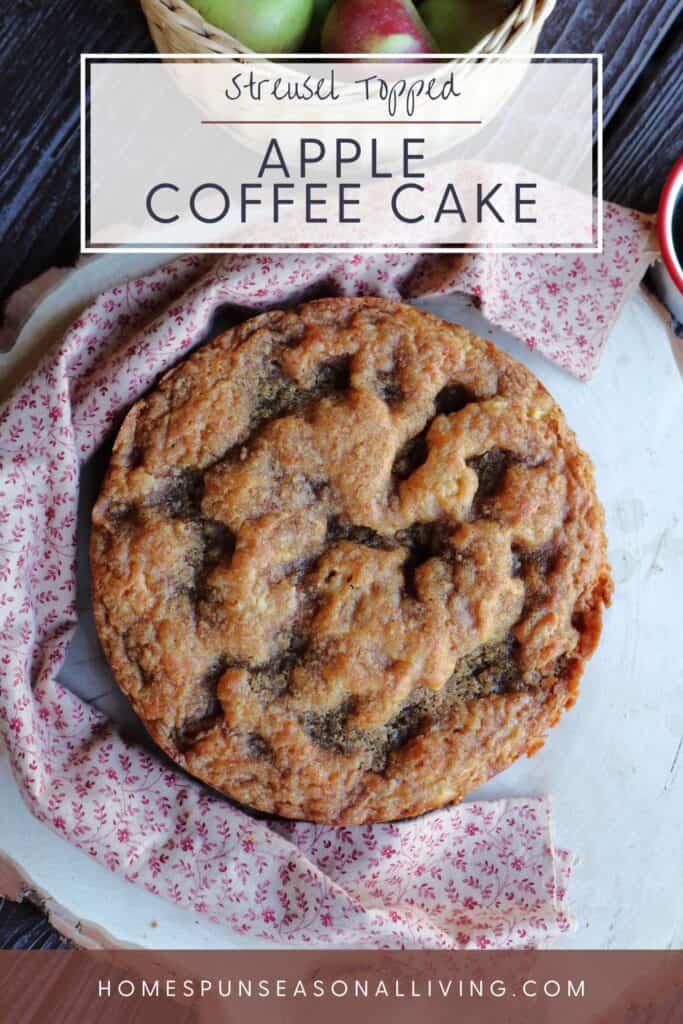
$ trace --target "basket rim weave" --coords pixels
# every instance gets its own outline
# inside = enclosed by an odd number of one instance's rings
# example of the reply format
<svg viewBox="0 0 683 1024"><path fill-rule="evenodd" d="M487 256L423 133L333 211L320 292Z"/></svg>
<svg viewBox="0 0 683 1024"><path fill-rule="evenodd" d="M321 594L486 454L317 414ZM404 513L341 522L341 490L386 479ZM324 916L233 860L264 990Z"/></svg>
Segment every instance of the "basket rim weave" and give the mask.
<svg viewBox="0 0 683 1024"><path fill-rule="evenodd" d="M253 51L227 33L211 24L193 7L185 0L140 0L154 43L161 54L188 54L207 53L231 55L254 55ZM516 39L533 31L536 36L542 25L555 6L556 0L521 0L498 27L483 38L476 48L476 52L487 54L501 54L511 47Z"/></svg>

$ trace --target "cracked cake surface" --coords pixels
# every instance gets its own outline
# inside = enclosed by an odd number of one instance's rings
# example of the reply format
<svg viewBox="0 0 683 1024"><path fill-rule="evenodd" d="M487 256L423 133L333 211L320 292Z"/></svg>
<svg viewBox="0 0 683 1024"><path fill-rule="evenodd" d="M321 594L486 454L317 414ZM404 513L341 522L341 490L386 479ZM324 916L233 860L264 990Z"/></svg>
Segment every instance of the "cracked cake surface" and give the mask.
<svg viewBox="0 0 683 1024"><path fill-rule="evenodd" d="M198 349L131 408L116 440L106 479L94 509L91 554L95 619L113 673L156 742L187 771L247 806L286 817L351 824L408 817L460 798L525 753L533 753L576 696L584 664L596 646L611 591L602 508L596 496L592 468L552 397L528 370L490 343L414 308L377 299L328 299L257 316Z"/></svg>

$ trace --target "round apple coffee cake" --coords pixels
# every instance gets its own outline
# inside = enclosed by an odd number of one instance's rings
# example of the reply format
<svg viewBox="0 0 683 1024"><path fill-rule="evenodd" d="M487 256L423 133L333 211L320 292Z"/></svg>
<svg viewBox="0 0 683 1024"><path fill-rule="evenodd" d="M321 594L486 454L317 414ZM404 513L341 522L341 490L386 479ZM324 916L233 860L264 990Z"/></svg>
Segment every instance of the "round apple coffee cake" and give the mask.
<svg viewBox="0 0 683 1024"><path fill-rule="evenodd" d="M116 441L109 470L93 515L91 555L96 623L113 672L156 742L188 772L250 807L291 818L351 824L409 817L461 798L523 754L536 751L565 708L574 704L584 664L595 648L611 592L602 509L596 496L592 467L551 396L530 372L494 345L414 308L376 299L335 299L257 316L199 349L130 410Z"/></svg>

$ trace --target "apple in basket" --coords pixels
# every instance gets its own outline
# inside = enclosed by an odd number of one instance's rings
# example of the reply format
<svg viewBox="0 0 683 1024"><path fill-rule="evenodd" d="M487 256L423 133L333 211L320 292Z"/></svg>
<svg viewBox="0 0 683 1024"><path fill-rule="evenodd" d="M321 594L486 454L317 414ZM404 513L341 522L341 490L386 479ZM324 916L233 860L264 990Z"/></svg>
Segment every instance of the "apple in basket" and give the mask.
<svg viewBox="0 0 683 1024"><path fill-rule="evenodd" d="M329 53L384 54L409 54L434 53L437 48L418 12L411 0L336 0L326 20L322 35L322 49Z"/></svg>
<svg viewBox="0 0 683 1024"><path fill-rule="evenodd" d="M309 32L309 36L319 43L324 23L331 9L336 0L313 0L313 13Z"/></svg>
<svg viewBox="0 0 683 1024"><path fill-rule="evenodd" d="M420 15L439 48L443 53L466 53L473 49L485 36L502 23L511 10L518 5L518 0L425 0L420 6Z"/></svg>
<svg viewBox="0 0 683 1024"><path fill-rule="evenodd" d="M313 14L314 0L190 0L191 3L210 24L226 32L254 51L264 53L291 53L299 50L309 27Z"/></svg>

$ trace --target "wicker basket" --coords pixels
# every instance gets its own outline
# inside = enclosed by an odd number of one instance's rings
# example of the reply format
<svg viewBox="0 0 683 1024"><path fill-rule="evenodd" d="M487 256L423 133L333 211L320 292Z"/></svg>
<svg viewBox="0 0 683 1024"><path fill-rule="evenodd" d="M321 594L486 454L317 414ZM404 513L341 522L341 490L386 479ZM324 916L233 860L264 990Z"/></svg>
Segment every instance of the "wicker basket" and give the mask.
<svg viewBox="0 0 683 1024"><path fill-rule="evenodd" d="M165 54L213 53L218 54L249 54L253 52L236 39L207 22L198 11L183 0L141 0L141 5L147 19L152 37L159 52ZM494 54L513 52L517 54L529 54L534 53L543 24L555 6L555 0L522 0L497 29L487 35L476 48L479 52Z"/></svg>
<svg viewBox="0 0 683 1024"><path fill-rule="evenodd" d="M458 81L468 78L468 95L484 125L490 122L519 87L528 67L527 59L534 53L543 24L555 5L555 0L522 0L497 29L487 35L466 59L458 62ZM206 22L197 10L183 0L140 0L156 46L161 55L221 54L247 62L258 59L260 70L267 74L269 67L276 76L296 76L300 74L297 65L281 63L275 64L256 54L237 40ZM186 76L187 66L179 62L174 71L181 91L192 98L208 117L221 116L212 113L212 96L217 95L209 80L211 68L199 75ZM479 132L479 127L445 127L430 133L430 153L435 155ZM360 101L357 88L343 82L340 87L344 103L343 114L347 121L361 121L369 108ZM511 55L523 59L499 64L495 79L481 71L482 63L475 59L479 53L490 55ZM263 130L256 128L231 128L232 133L250 148L260 150L263 144ZM400 140L395 145L393 140L385 143L386 155L397 158L400 153ZM453 65L445 61L434 74L446 76ZM372 131L358 128L355 133L361 143ZM331 138L329 129L317 132L324 142Z"/></svg>

